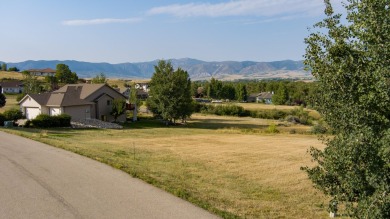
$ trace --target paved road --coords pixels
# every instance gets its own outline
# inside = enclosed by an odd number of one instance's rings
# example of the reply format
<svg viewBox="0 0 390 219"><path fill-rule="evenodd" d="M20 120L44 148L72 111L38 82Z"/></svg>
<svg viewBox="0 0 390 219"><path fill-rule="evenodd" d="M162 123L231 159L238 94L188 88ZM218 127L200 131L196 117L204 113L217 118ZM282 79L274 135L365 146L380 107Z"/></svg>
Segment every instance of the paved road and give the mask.
<svg viewBox="0 0 390 219"><path fill-rule="evenodd" d="M73 153L20 137L0 132L0 218L137 218L181 218L217 218L217 217L193 205L163 191L131 177L125 173L98 162Z"/></svg>

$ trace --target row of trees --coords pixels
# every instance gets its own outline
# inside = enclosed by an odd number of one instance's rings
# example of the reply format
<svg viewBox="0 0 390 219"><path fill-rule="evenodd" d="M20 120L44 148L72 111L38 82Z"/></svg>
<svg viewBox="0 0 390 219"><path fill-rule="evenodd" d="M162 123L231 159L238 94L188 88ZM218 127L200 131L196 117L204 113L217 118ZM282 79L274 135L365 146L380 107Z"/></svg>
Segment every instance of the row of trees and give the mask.
<svg viewBox="0 0 390 219"><path fill-rule="evenodd" d="M7 64L6 63L2 63L0 69L2 71L10 71L19 72L20 71L17 67L13 67L7 68Z"/></svg>
<svg viewBox="0 0 390 219"><path fill-rule="evenodd" d="M191 84L191 92L192 96L199 97L207 97L215 99L226 99L238 101L247 101L250 94L257 94L261 92L273 92L274 94L273 103L280 105L313 105L316 93L316 82L310 82L310 83L299 81L282 80L276 81L240 81L236 82L222 81L213 78L209 81L203 82L196 81Z"/></svg>

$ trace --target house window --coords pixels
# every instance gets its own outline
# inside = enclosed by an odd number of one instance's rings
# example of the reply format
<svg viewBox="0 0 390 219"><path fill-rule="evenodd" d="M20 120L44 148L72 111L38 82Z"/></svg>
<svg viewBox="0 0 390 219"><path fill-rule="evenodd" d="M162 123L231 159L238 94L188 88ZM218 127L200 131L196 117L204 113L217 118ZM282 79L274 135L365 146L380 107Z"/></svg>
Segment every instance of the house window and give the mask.
<svg viewBox="0 0 390 219"><path fill-rule="evenodd" d="M111 100L107 100L107 104L108 106L111 105L112 100L111 102Z"/></svg>

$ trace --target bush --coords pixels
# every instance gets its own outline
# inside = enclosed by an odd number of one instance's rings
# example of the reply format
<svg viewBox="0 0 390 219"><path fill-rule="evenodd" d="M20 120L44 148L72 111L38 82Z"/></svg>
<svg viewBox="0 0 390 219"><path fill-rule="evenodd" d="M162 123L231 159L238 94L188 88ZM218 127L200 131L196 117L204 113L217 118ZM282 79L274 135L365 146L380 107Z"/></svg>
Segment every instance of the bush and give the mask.
<svg viewBox="0 0 390 219"><path fill-rule="evenodd" d="M268 119L272 119L277 120L285 118L287 116L287 112L285 111L283 111L274 109L272 110L264 110L250 111L250 116L254 118Z"/></svg>
<svg viewBox="0 0 390 219"><path fill-rule="evenodd" d="M6 119L4 115L2 114L0 114L0 126L4 126L4 121L6 121Z"/></svg>
<svg viewBox="0 0 390 219"><path fill-rule="evenodd" d="M5 121L15 121L19 119L22 119L23 117L23 116L22 112L17 109L12 109L5 111L3 114L4 118L5 116Z"/></svg>
<svg viewBox="0 0 390 219"><path fill-rule="evenodd" d="M278 131L276 124L273 123L269 125L266 131L268 133L279 133L279 129Z"/></svg>
<svg viewBox="0 0 390 219"><path fill-rule="evenodd" d="M71 122L71 116L66 114L63 114L59 115L53 117L57 117L59 123L59 127L70 127L71 125L70 120Z"/></svg>
<svg viewBox="0 0 390 219"><path fill-rule="evenodd" d="M313 126L311 130L312 133L315 134L324 134L328 132L328 128L326 126L323 122L319 122Z"/></svg>
<svg viewBox="0 0 390 219"><path fill-rule="evenodd" d="M72 124L70 124L71 116L65 114L53 116L48 115L44 114L41 114L31 121L34 127L40 128L59 127L68 127Z"/></svg>
<svg viewBox="0 0 390 219"><path fill-rule="evenodd" d="M245 110L242 106L232 105L234 104L224 105L217 105L217 106L209 104L195 103L195 112L198 112L206 114L213 114L223 116L248 116L250 115L249 111Z"/></svg>

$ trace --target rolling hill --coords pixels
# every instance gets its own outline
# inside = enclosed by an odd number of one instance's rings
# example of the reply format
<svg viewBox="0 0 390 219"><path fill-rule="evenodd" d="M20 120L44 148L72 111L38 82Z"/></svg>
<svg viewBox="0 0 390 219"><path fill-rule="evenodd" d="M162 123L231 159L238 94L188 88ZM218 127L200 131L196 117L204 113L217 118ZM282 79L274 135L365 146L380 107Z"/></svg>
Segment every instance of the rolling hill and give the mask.
<svg viewBox="0 0 390 219"><path fill-rule="evenodd" d="M212 77L223 80L246 79L259 79L282 78L312 78L310 72L305 71L302 61L294 61L290 60L269 62L263 62L245 61L241 62L235 61L209 62L187 58L181 59L171 59L174 68L180 67L188 72L192 80L206 80ZM90 78L95 76L100 73L104 73L108 78L143 78L147 79L151 77L154 71L154 67L158 62L158 60L148 62L128 63L115 64L105 63L95 63L70 60L61 61L57 60L46 60L34 61L31 60L17 63L6 63L8 67L16 67L22 71L29 69L51 68L55 69L56 65L60 63L68 65L72 71L76 72L80 78Z"/></svg>

